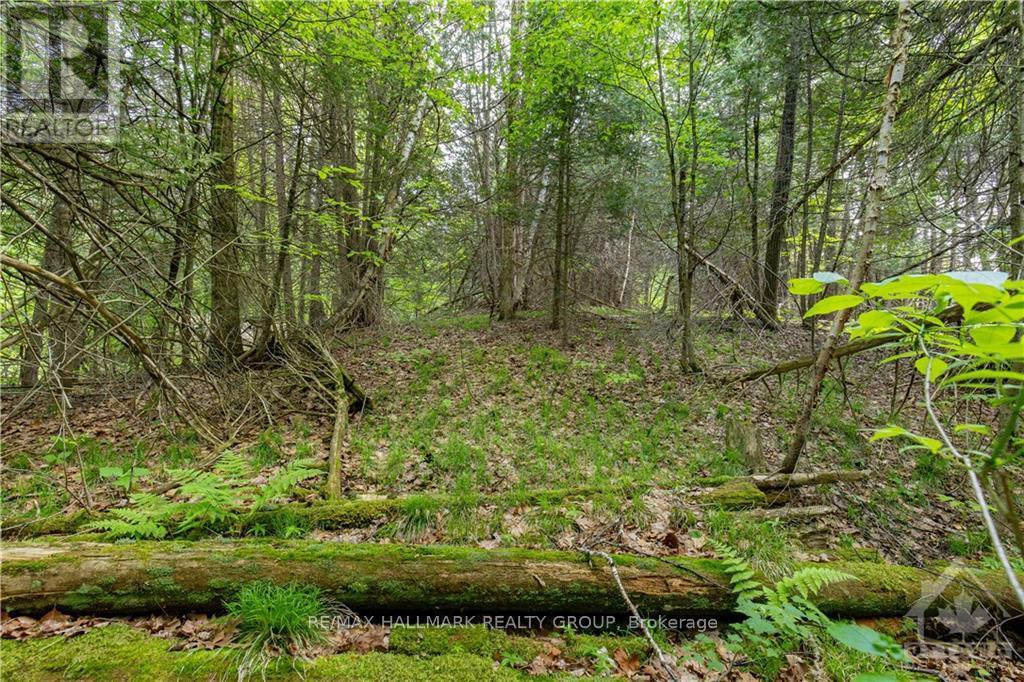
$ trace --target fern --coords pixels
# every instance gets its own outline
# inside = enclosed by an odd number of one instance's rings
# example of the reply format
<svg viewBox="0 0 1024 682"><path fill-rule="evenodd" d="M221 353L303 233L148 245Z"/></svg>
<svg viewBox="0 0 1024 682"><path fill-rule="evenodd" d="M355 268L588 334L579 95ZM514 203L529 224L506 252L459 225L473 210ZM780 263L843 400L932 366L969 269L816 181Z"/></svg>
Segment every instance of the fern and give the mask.
<svg viewBox="0 0 1024 682"><path fill-rule="evenodd" d="M228 451L222 455L213 469L212 472L227 482L237 486L245 484L252 473L252 467L245 457L239 453Z"/></svg>
<svg viewBox="0 0 1024 682"><path fill-rule="evenodd" d="M711 543L718 554L723 557L724 569L730 578L732 592L737 596L737 610L748 618L736 626L736 632L728 638L734 651L748 653L755 661L765 677L771 678L780 670L785 660L785 655L797 649L803 641L812 640L831 625L831 621L811 600L823 587L855 578L845 573L826 567L805 567L788 576L777 581L772 588L755 580L755 573L748 562L731 548L720 543Z"/></svg>
<svg viewBox="0 0 1024 682"><path fill-rule="evenodd" d="M322 470L313 468L314 463L313 459L298 459L291 462L268 481L254 498L252 504L252 510L257 511L274 499L286 495L289 489L303 481L323 474Z"/></svg>
<svg viewBox="0 0 1024 682"><path fill-rule="evenodd" d="M84 528L105 532L110 539L160 539L168 535L168 523L177 510L177 505L160 496L147 493L140 493L131 496L132 507L110 509L109 517L88 523Z"/></svg>
<svg viewBox="0 0 1024 682"><path fill-rule="evenodd" d="M777 604L787 600L789 596L794 590L804 599L808 599L829 585L850 580L857 580L854 576L831 568L814 566L800 569L792 575L782 579L775 584L774 590L765 590L775 594Z"/></svg>
<svg viewBox="0 0 1024 682"><path fill-rule="evenodd" d="M738 600L753 600L764 594L765 588L762 584L754 579L755 573L750 564L731 548L724 544L712 541L712 545L718 553L724 557L725 571L729 576L732 592L737 595Z"/></svg>
<svg viewBox="0 0 1024 682"><path fill-rule="evenodd" d="M229 479L222 477L217 471L207 472L187 471L187 475L183 477L184 482L179 489L179 494L188 501L182 507L183 515L177 529L178 534L186 533L194 529L218 530L239 513L241 499L237 488Z"/></svg>
<svg viewBox="0 0 1024 682"><path fill-rule="evenodd" d="M311 459L298 459L285 466L265 484L258 487L249 483L251 467L244 457L236 453L226 453L211 471L188 469L173 469L168 472L178 484L178 502L172 502L161 496L149 494L132 495L132 507L111 510L110 517L90 523L87 528L102 531L111 539L158 539L171 535L183 535L199 530L220 532L237 525L245 512L258 511L274 499L287 495L289 489L302 481L324 474ZM292 537L303 531L297 525L284 531Z"/></svg>

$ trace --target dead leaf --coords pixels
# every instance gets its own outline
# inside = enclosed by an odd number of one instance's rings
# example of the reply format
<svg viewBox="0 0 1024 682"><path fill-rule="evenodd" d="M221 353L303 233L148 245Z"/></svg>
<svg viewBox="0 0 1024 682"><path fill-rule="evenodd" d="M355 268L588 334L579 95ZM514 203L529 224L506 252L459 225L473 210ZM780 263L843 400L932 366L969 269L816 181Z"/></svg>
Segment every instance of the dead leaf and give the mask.
<svg viewBox="0 0 1024 682"><path fill-rule="evenodd" d="M641 666L639 656L635 654L630 655L624 650L618 647L613 654L613 658L617 665L620 672L627 677L631 677L639 671Z"/></svg>

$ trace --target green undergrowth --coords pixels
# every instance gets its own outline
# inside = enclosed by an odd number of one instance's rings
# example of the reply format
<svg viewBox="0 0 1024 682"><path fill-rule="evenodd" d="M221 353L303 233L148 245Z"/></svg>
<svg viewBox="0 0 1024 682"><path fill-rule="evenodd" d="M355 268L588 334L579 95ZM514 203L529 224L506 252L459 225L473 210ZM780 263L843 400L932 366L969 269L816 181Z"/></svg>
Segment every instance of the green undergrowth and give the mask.
<svg viewBox="0 0 1024 682"><path fill-rule="evenodd" d="M333 654L306 661L283 657L269 661L263 674L266 680L438 680L445 681L574 679L567 675L528 675L523 671L533 659L556 646L559 657L586 665L598 676L619 649L643 662L651 662L652 652L645 638L635 635L587 634L570 631L555 633L543 640L482 626L462 627L395 627L390 631L388 652ZM34 681L45 680L170 680L193 679L226 680L237 679L239 658L235 649L173 651L174 640L162 639L123 624L112 624L73 638L51 637L21 641L1 640L0 649L6 679ZM818 655L830 680L849 680L866 671L883 671L896 680L913 679L896 668L879 664L878 659L852 650L826 638L820 638ZM722 668L711 639L704 636L681 643L683 657L692 658L716 671ZM653 631L663 649L671 647L661 631Z"/></svg>
<svg viewBox="0 0 1024 682"><path fill-rule="evenodd" d="M415 471L416 487L483 490L508 487L549 488L584 485L602 486L626 475L648 485L673 485L686 479L700 440L688 431L693 405L679 399L677 384L655 381L662 359L648 349L627 349L622 343L595 351L563 349L546 337L534 337L520 328L512 335L503 323L485 327L486 316L421 323L428 336L413 334L386 354L393 379L375 394L375 411L364 415L352 436L351 449L361 465L360 475L375 489L408 490L410 473ZM445 330L444 343L431 342L429 331ZM637 401L638 391L653 399L654 407ZM419 341L423 345L409 349L407 345Z"/></svg>
<svg viewBox="0 0 1024 682"><path fill-rule="evenodd" d="M32 681L53 680L76 680L105 681L207 679L228 680L237 678L237 658L230 649L184 652L171 650L172 642L152 636L124 625L111 625L75 638L44 638L18 642L7 640L0 641L5 679ZM322 657L308 663L290 659L280 659L269 664L266 670L266 680L352 680L414 682L427 679L456 682L475 681L482 679L511 680L527 679L525 675L511 668L495 666L493 659L467 652L449 652L427 657L390 653L340 654Z"/></svg>
<svg viewBox="0 0 1024 682"><path fill-rule="evenodd" d="M480 679L515 680L572 679L567 676L526 675L519 670L553 646L545 641L481 626L461 627L398 627L391 629L388 652L335 654L305 662L285 657L269 661L265 669L266 679L425 680L475 681ZM240 659L234 649L171 651L172 642L121 624L112 624L73 638L50 637L22 641L0 640L0 649L7 680L124 680L235 679ZM559 648L561 657L595 666L619 649L646 662L652 651L644 637L630 635L588 634L565 631L549 641ZM668 645L661 633L656 633L663 647Z"/></svg>
<svg viewBox="0 0 1024 682"><path fill-rule="evenodd" d="M499 661L506 665L527 663L548 649L544 641L478 625L468 627L396 628L391 631L389 648L396 653L417 656L435 656L447 653L460 652L481 656ZM651 652L645 637L632 635L595 634L579 633L570 630L561 633L557 638L561 654L572 660L585 660L593 658L601 649L611 653L620 648L629 655L635 655L645 661ZM660 631L658 637L662 646L669 646Z"/></svg>

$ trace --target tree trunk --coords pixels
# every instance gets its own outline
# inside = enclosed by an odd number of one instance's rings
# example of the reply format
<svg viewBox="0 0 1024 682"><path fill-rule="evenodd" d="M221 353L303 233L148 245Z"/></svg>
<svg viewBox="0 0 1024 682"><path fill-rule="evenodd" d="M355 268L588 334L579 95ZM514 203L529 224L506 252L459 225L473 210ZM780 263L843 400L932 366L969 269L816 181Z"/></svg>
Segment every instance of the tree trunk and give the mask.
<svg viewBox="0 0 1024 682"><path fill-rule="evenodd" d="M568 100L564 102L558 142L558 175L555 224L555 242L553 268L553 284L551 328L562 329L564 324L566 297L568 235L570 179L570 137L574 105L571 101L571 94Z"/></svg>
<svg viewBox="0 0 1024 682"><path fill-rule="evenodd" d="M865 206L864 223L857 260L849 284L849 293L856 293L864 280L872 254L874 238L881 220L882 202L889 183L888 172L893 123L898 110L901 83L903 79L910 39L909 28L909 0L901 0L892 39L895 52L889 75L881 123L876 143L874 168L869 184ZM809 433L811 421L823 383L841 334L854 309L847 308L837 312L829 332L816 360L813 379L801 413L794 427L794 433L780 471L790 473L794 471L804 448Z"/></svg>
<svg viewBox="0 0 1024 682"><path fill-rule="evenodd" d="M758 296L761 290L760 269L759 217L758 203L760 163L760 134L761 100L759 91L755 103L754 118L752 128L748 133L745 114L744 141L744 166L748 189L750 196L749 223L751 242L751 290Z"/></svg>
<svg viewBox="0 0 1024 682"><path fill-rule="evenodd" d="M680 331L680 364L684 372L696 369L692 346L691 313L692 304L691 249L687 232L687 211L686 172L677 159L677 137L673 134L668 101L665 91L665 78L659 27L655 26L654 39L658 81L658 108L662 123L663 141L668 161L668 168L675 234L677 298L677 312Z"/></svg>
<svg viewBox="0 0 1024 682"><path fill-rule="evenodd" d="M222 366L230 364L242 353L240 297L240 271L237 250L238 233L235 161L234 157L232 73L233 61L232 37L221 13L226 6L216 6L210 3L213 58L213 102L211 106L211 152L217 156L211 171L211 243L212 253L210 261L211 281L211 326L209 356L213 364Z"/></svg>
<svg viewBox="0 0 1024 682"><path fill-rule="evenodd" d="M806 75L806 140L803 183L804 188L809 185L811 172L813 164L813 140L814 136L813 115L813 101L812 78L811 71L808 67ZM799 251L796 270L798 277L805 277L807 273L810 220L810 206L805 202L802 218ZM806 299L800 298L798 302L798 310L801 315L808 309Z"/></svg>
<svg viewBox="0 0 1024 682"><path fill-rule="evenodd" d="M25 335L20 370L20 384L25 387L35 386L39 379L39 370L42 364L44 340L44 330L50 327L50 334L57 334L51 316L55 315L59 305L56 301L52 302L45 288L40 288L33 304L32 318ZM45 241L41 265L42 269L62 275L66 275L67 257L59 240L68 243L70 224L70 210L65 199L55 194L52 210L53 218L49 233Z"/></svg>
<svg viewBox="0 0 1024 682"><path fill-rule="evenodd" d="M780 129L769 218L769 233L762 273L762 290L759 311L759 317L766 326L775 326L777 322L778 290L781 276L780 269L782 251L785 239L788 205L794 156L795 127L799 88L800 63L802 56L801 36L799 31L793 26L785 78L783 108Z"/></svg>
<svg viewBox="0 0 1024 682"><path fill-rule="evenodd" d="M337 381L335 415L329 450L327 492L328 500L339 500L342 495L343 486L342 479L342 455L348 430L348 421L349 401L343 377L339 377Z"/></svg>
<svg viewBox="0 0 1024 682"><path fill-rule="evenodd" d="M10 614L41 614L55 607L66 613L109 614L204 612L217 609L244 583L263 579L280 584L298 582L319 587L326 596L359 612L395 611L558 614L622 614L627 611L609 568L602 562L590 562L583 553L513 549L488 550L457 547L418 547L299 541L224 541L180 542L160 541L123 544L73 543L40 545L14 544L5 548L2 580L3 610ZM684 570L653 559L617 555L614 559L625 590L640 610L648 615L729 613L736 605L722 561L673 556ZM814 601L829 615L849 617L903 615L922 598L922 585L934 582L934 574L909 567L859 562L812 564L838 569L858 579L827 587ZM987 589L974 595L989 606L1017 612L1004 575L988 572L973 574ZM950 602L964 588L954 581L926 607L933 610Z"/></svg>
<svg viewBox="0 0 1024 682"><path fill-rule="evenodd" d="M1012 279L1024 279L1024 1L1017 0L1014 10L1017 37L1016 46L1016 73L1012 74L1010 87L1011 99L1011 119L1012 130L1008 169L1010 174L1009 211L1010 232L1009 237L1011 247L1008 270Z"/></svg>

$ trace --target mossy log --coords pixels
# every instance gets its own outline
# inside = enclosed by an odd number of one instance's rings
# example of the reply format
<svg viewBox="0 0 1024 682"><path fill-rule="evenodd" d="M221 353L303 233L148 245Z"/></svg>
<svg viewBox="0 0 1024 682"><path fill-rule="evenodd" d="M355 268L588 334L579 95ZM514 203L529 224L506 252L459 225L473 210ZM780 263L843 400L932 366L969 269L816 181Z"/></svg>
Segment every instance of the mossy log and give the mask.
<svg viewBox="0 0 1024 682"><path fill-rule="evenodd" d="M544 490L520 491L483 495L456 496L440 494L425 494L387 498L344 499L312 505L285 504L244 517L238 531L244 534L248 529L258 524L268 528L274 526L277 519L298 520L309 527L327 530L365 527L395 519L408 509L430 507L439 510L492 504L499 505L556 505L569 500L604 495L629 496L646 488L635 484L621 484L614 486L583 486ZM718 505L728 509L740 509L777 506L789 502L791 498L786 488L821 483L857 480L865 475L861 471L834 471L817 473L716 478L700 482L715 488L699 495L702 503ZM79 531L89 522L102 517L80 510L70 514L45 517L10 517L1 523L4 537L20 539L49 535L73 534Z"/></svg>
<svg viewBox="0 0 1024 682"><path fill-rule="evenodd" d="M511 549L488 550L464 547L329 543L305 541L214 540L197 542L160 541L112 544L82 542L13 544L4 547L0 586L0 607L10 614L39 614L56 607L65 613L120 614L217 610L242 584L259 580L286 583L295 581L319 587L328 596L359 612L409 612L565 614L623 614L626 608L605 562L591 562L581 553ZM735 606L722 561L674 556L677 567L649 557L615 556L622 583L637 607L646 614L685 615L727 613ZM831 586L816 600L827 613L846 616L904 615L922 596L922 586L934 581L933 574L913 568L873 563L835 562L827 565L855 576L858 580ZM975 576L987 589L977 596L1012 613L1014 599L1003 575L993 572ZM951 601L960 590L961 581L951 581L941 596L928 602L933 609Z"/></svg>
<svg viewBox="0 0 1024 682"><path fill-rule="evenodd" d="M863 471L851 470L828 470L826 471L785 474L763 474L737 477L727 476L710 477L698 480L696 484L708 487L717 487L742 483L748 483L762 491L769 492L814 485L822 485L843 482L855 482L867 478L867 473Z"/></svg>
<svg viewBox="0 0 1024 682"><path fill-rule="evenodd" d="M835 470L831 471L784 474L754 475L744 480L749 480L762 491L772 491L804 486L828 484L842 482L853 482L862 480L867 477L867 473L863 471L851 470Z"/></svg>
<svg viewBox="0 0 1024 682"><path fill-rule="evenodd" d="M602 495L620 495L625 497L645 488L635 485L624 484L615 486L584 486L491 494L453 496L444 494L422 494L397 497L372 497L344 499L310 505L300 504L284 504L248 515L241 519L239 531L243 533L257 524L270 528L280 519L287 521L299 521L312 528L331 530L350 528L362 528L395 519L407 510L429 508L439 510L469 507L492 504L509 506L526 505L546 506L560 504L573 499L582 499ZM2 521L3 535L7 538L24 539L38 536L71 534L81 530L87 523L102 517L79 510L70 514L45 517L11 517Z"/></svg>

